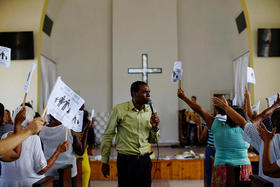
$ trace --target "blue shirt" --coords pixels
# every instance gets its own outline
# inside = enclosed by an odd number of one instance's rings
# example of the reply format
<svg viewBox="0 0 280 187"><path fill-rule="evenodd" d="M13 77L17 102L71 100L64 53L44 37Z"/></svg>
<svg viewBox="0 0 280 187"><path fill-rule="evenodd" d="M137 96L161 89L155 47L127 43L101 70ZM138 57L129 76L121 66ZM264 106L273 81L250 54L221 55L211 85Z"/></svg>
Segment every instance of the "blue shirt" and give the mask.
<svg viewBox="0 0 280 187"><path fill-rule="evenodd" d="M1 139L2 135L6 133L14 130L14 125L9 124L5 123L1 124L3 125L0 125L0 137Z"/></svg>
<svg viewBox="0 0 280 187"><path fill-rule="evenodd" d="M244 141L243 136L244 132L239 126L235 127L231 127L223 122L222 122L217 119L215 119L212 125L212 126L211 130L214 136L214 140L216 151L214 165L223 165L227 164L236 165L246 165L250 164L250 161L248 157L248 151L249 145L248 143Z"/></svg>

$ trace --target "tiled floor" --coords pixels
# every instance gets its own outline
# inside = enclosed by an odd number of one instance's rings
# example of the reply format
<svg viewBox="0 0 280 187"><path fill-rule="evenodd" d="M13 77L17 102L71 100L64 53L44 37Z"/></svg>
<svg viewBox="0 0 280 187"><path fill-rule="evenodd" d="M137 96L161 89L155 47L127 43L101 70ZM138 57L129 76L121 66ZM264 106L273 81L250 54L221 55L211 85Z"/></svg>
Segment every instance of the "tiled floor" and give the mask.
<svg viewBox="0 0 280 187"><path fill-rule="evenodd" d="M185 186L192 187L203 187L203 180L153 180L152 187L187 187ZM90 181L90 187L117 187L117 181Z"/></svg>

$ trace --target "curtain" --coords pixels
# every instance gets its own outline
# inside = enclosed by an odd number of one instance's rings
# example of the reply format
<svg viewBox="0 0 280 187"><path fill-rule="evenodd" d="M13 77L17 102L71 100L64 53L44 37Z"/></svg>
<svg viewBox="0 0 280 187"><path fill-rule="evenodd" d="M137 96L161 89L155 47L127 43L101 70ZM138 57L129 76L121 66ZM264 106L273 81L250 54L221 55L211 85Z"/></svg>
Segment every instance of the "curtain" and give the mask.
<svg viewBox="0 0 280 187"><path fill-rule="evenodd" d="M244 93L245 87L247 84L247 68L249 64L249 53L247 53L239 57L233 61L234 79L234 97L236 100L236 105L238 106L242 106L244 103Z"/></svg>
<svg viewBox="0 0 280 187"><path fill-rule="evenodd" d="M40 112L41 114L43 110L48 101L48 98L51 92L56 80L56 66L55 62L46 57L41 55L41 84L40 90L41 88L40 99Z"/></svg>

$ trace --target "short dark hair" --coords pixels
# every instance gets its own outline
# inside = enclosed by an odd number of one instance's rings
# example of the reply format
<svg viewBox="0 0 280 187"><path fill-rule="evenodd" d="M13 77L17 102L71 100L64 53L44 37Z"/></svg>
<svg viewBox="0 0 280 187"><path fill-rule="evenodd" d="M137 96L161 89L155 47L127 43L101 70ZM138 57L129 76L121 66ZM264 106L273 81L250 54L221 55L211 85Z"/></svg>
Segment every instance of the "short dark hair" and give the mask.
<svg viewBox="0 0 280 187"><path fill-rule="evenodd" d="M133 96L132 93L134 92L138 92L140 88L141 85L147 85L147 83L142 81L136 81L132 83L130 89L131 96Z"/></svg>
<svg viewBox="0 0 280 187"><path fill-rule="evenodd" d="M278 108L275 110L274 111L271 117L272 126L277 128L277 132L280 132L280 108Z"/></svg>
<svg viewBox="0 0 280 187"><path fill-rule="evenodd" d="M27 102L26 101L25 106L32 108L30 109L33 109L33 105L32 107L31 103ZM19 105L22 106L23 106L23 104Z"/></svg>
<svg viewBox="0 0 280 187"><path fill-rule="evenodd" d="M4 112L4 106L1 102L0 104L0 126L3 122Z"/></svg>
<svg viewBox="0 0 280 187"><path fill-rule="evenodd" d="M191 98L195 98L193 99L197 100L197 97L195 96L191 96Z"/></svg>

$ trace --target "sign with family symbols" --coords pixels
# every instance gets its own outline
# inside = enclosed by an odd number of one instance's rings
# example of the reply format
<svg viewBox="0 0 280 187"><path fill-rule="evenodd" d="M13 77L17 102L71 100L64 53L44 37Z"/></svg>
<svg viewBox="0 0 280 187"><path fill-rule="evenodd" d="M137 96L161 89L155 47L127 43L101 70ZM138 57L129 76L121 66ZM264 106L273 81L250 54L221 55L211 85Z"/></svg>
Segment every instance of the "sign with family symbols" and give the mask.
<svg viewBox="0 0 280 187"><path fill-rule="evenodd" d="M174 61L173 71L171 80L174 82L178 82L177 81L182 79L182 75L183 71L182 66L182 62L180 61L176 61L175 63Z"/></svg>
<svg viewBox="0 0 280 187"><path fill-rule="evenodd" d="M30 72L29 71L28 75L25 85L24 84L24 89L25 93L29 93L28 92L30 86L32 75L37 65L34 63L33 63L31 67Z"/></svg>
<svg viewBox="0 0 280 187"><path fill-rule="evenodd" d="M72 127L71 129L76 132L82 132L83 122L84 112L83 110L79 110L78 112L74 117L71 122L72 122Z"/></svg>
<svg viewBox="0 0 280 187"><path fill-rule="evenodd" d="M72 129L73 125L72 121L75 116L78 112L80 108L84 103L85 101L61 80L61 77L58 77L54 87L52 91L48 100L47 114L50 114L63 124L66 128Z"/></svg>
<svg viewBox="0 0 280 187"><path fill-rule="evenodd" d="M6 47L0 46L0 66L6 67L10 67L11 55L11 49Z"/></svg>

